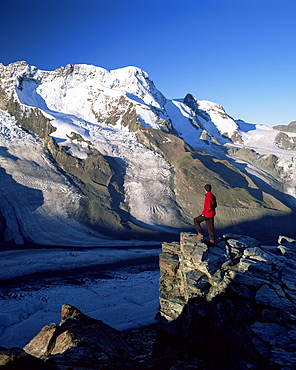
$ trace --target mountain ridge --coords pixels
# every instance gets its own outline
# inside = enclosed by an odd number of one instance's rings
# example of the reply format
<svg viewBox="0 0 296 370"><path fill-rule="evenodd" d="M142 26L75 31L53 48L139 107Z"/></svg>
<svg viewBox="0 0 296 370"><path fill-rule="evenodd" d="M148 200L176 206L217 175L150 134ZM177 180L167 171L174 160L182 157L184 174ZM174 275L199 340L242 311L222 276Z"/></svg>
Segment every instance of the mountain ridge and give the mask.
<svg viewBox="0 0 296 370"><path fill-rule="evenodd" d="M187 94L184 99L168 100L157 88L146 72L136 67L127 67L111 71L99 67L84 65L68 65L52 71L42 71L24 62L17 62L6 66L0 65L0 101L2 130L1 147L20 160L23 149L13 147L9 132L17 129L16 125L35 135L36 139L40 138L41 151L57 172L64 176L79 199L75 207L66 208L67 201L55 195L51 189L41 189L43 201L34 212L49 220L60 219L77 222L84 231L79 236L91 233L94 238L91 243L113 236L119 239L148 239L162 237L163 232L176 234L182 229L192 229L192 218L200 211L202 200L202 188L205 182L211 182L218 199L217 229L250 230L249 223L256 225L258 219L267 229L271 240L275 236L274 225L279 224L287 235L293 234L293 213L295 209L295 151L278 146L274 138L281 133L261 125L255 125L232 119L219 104L197 100L192 94ZM9 203L8 209L0 209L5 220L2 224L2 238L12 240L28 240L34 243L57 244L71 243L71 238L59 233L48 240L44 236L40 238L32 233L24 234L25 226L7 231L7 218L12 211L17 214L18 204ZM44 200L50 197L61 202L61 207L54 214ZM1 164L8 175L18 177L9 163L1 161L6 165ZM27 186L28 179L24 173L23 184ZM258 237L258 229L253 236ZM16 222L21 223L17 215Z"/></svg>

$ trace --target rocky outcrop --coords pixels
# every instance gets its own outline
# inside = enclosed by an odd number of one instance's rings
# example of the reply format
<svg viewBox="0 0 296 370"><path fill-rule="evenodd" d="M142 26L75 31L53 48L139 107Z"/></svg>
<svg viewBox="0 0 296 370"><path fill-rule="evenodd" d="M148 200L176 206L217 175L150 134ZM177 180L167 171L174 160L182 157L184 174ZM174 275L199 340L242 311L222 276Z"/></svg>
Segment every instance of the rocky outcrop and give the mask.
<svg viewBox="0 0 296 370"><path fill-rule="evenodd" d="M0 366L5 366L5 369L22 370L26 369L39 370L51 370L60 369L67 370L71 369L80 370L86 369L90 370L95 369L146 369L151 368L153 348L156 330L155 325L144 327L137 329L131 329L121 332L117 331L100 320L94 319L84 314L79 310L73 306L66 304L62 306L61 315L61 321L59 325L53 323L45 326L41 330L23 349L17 348L6 349L0 347Z"/></svg>
<svg viewBox="0 0 296 370"><path fill-rule="evenodd" d="M192 111L194 115L194 119L190 120L195 127L203 129L202 133L201 138L204 142L208 144L211 142L217 145L221 145L220 144L219 140L206 129L204 128L207 126L206 123L211 121L211 117L209 113L205 110L200 108L200 104L193 95L188 93L185 97L183 101L185 105L189 107ZM231 135L225 132L218 130L220 135L226 139L230 139L231 142L243 144L243 140L240 134L236 128ZM215 107L216 113L223 119L229 119L225 111L221 105L216 104Z"/></svg>
<svg viewBox="0 0 296 370"><path fill-rule="evenodd" d="M76 308L68 304L62 305L61 318L61 322L59 325L51 324L44 327L23 349L27 355L33 356L42 360L45 364L51 368L65 369L70 367L75 369L122 368L147 368L151 357L154 331L143 328L140 334L140 330L133 330L124 332L120 332L116 330L99 320L94 319L84 314Z"/></svg>
<svg viewBox="0 0 296 370"><path fill-rule="evenodd" d="M281 125L273 126L273 129L286 132L291 132L295 133L296 131L296 121L293 121L291 122L287 125Z"/></svg>
<svg viewBox="0 0 296 370"><path fill-rule="evenodd" d="M153 369L157 370L178 369L216 369L231 370L252 369L291 370L296 368L296 284L295 280L296 260L296 240L281 236L278 240L278 246L264 247L256 240L251 237L233 234L225 234L214 246L197 239L195 234L181 233L179 243L163 243L159 260L161 277L160 282L160 307L156 317L158 324L148 327L120 332L103 323L84 314L76 308L68 304L63 305L60 324L48 324L22 349L13 348L9 350L0 347L0 365L13 369L96 369L100 368L117 369Z"/></svg>
<svg viewBox="0 0 296 370"><path fill-rule="evenodd" d="M291 137L288 135L282 132L279 132L275 139L275 143L281 148L287 150L296 150L296 137Z"/></svg>
<svg viewBox="0 0 296 370"><path fill-rule="evenodd" d="M268 174L272 174L274 178L272 184L275 188L279 190L283 190L282 185L280 181L275 181L280 179L279 169L277 165L278 160L277 156L273 154L267 155L261 155L253 149L242 147L244 148L237 148L233 147L229 148L227 152L232 156L243 160L257 167L264 171Z"/></svg>
<svg viewBox="0 0 296 370"><path fill-rule="evenodd" d="M156 345L158 358L167 364L178 363L184 368L188 365L209 369L213 368L234 369L294 369L296 365L296 319L296 287L295 280L296 258L296 240L280 237L278 247L264 247L256 240L249 237L229 234L224 235L215 246L209 246L204 242L198 241L194 234L181 233L180 243L164 243L160 257L160 269L161 273L160 286L160 307L158 317L161 328Z"/></svg>
<svg viewBox="0 0 296 370"><path fill-rule="evenodd" d="M40 109L31 107L23 106L14 98L12 96L7 103L7 112L16 118L17 124L27 131L31 132L43 139L47 139L49 135L55 131L55 129L50 123L50 119L46 118Z"/></svg>
<svg viewBox="0 0 296 370"><path fill-rule="evenodd" d="M121 337L118 331L103 323L102 321L93 319L85 315L73 306L67 304L62 306L61 322L59 325L51 324L44 327L39 334L30 341L24 348L25 352L39 358L49 357L55 355L50 362L56 363L60 361L69 365L73 365L79 362L89 366L95 363L99 363L101 358L103 362L107 359L119 359L123 360L131 357L132 350L126 342ZM63 354L63 356L58 357L59 354ZM75 358L75 363L72 362Z"/></svg>

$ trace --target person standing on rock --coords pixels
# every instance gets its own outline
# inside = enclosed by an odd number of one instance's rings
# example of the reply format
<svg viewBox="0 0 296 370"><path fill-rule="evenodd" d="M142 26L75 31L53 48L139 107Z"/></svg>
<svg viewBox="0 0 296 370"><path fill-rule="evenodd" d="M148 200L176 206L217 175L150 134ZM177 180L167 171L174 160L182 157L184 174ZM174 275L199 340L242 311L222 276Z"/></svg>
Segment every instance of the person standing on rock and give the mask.
<svg viewBox="0 0 296 370"><path fill-rule="evenodd" d="M215 232L214 223L215 209L217 206L216 198L214 194L211 192L212 188L210 184L206 184L204 187L205 194L203 210L202 209L202 214L194 218L194 224L197 232L197 236L195 236L199 239L203 239L203 232L201 226L200 227L201 222L205 221L206 223L206 228L207 228L210 240L210 243L214 244L215 242Z"/></svg>

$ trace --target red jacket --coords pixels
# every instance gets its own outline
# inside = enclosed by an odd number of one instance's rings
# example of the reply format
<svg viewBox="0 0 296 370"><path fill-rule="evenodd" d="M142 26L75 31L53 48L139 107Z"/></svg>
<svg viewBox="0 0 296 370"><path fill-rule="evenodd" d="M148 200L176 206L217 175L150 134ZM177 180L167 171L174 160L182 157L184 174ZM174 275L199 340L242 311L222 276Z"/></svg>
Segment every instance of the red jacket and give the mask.
<svg viewBox="0 0 296 370"><path fill-rule="evenodd" d="M216 198L211 192L206 192L204 202L204 207L202 212L202 216L203 215L208 218L211 218L215 216L215 208L217 207Z"/></svg>

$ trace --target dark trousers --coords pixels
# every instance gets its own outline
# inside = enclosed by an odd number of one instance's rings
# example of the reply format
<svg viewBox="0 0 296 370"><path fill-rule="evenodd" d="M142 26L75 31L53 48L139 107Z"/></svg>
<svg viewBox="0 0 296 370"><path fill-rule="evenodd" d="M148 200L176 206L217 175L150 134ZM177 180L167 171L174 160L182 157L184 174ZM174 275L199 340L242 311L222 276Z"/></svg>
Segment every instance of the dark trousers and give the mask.
<svg viewBox="0 0 296 370"><path fill-rule="evenodd" d="M198 216L199 217L194 218L194 224L198 233L203 233L202 229L200 225L201 222L205 221L209 236L210 240L215 240L215 236L214 221L214 217L212 218L208 218L202 215Z"/></svg>

